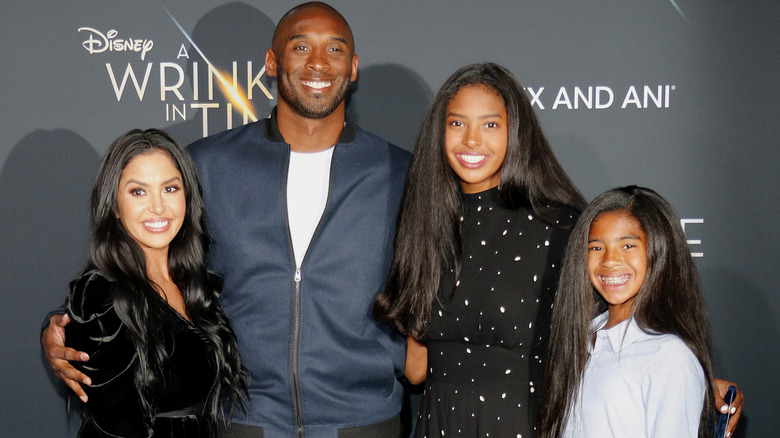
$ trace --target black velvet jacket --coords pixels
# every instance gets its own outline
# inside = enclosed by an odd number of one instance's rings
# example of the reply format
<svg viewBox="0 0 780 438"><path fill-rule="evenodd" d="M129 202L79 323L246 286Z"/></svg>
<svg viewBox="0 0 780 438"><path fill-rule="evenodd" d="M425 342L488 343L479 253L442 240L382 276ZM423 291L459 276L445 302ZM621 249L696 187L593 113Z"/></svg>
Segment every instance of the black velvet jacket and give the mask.
<svg viewBox="0 0 780 438"><path fill-rule="evenodd" d="M149 418L144 415L134 377L140 365L138 354L126 328L114 309L112 290L118 286L97 271L90 271L72 282L67 308L72 321L66 327L66 345L90 354L89 362L73 362L76 368L90 376L93 385L83 387L89 398L79 434L79 438L98 437L210 437L212 427L206 419L201 417L202 407L216 379L214 347L201 332L172 308L161 298L148 300L147 306L157 306L160 312L149 312L164 316L161 321L147 321L151 325L161 325L166 356L163 377L153 389L153 396L157 411L156 418Z"/></svg>

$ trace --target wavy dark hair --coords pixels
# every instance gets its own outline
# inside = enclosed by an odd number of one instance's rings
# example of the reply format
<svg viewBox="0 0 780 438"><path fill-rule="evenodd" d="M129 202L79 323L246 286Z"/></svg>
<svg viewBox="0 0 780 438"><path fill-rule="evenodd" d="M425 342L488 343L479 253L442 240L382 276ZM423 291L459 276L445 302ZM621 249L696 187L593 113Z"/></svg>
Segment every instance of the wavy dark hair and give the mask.
<svg viewBox="0 0 780 438"><path fill-rule="evenodd" d="M700 420L699 437L707 436L713 397L712 368L710 356L711 339L706 310L695 265L678 217L668 202L652 190L635 186L629 186L611 190L595 198L582 213L571 235L562 268L553 313L545 383L540 416L541 436L546 438L559 437L564 429L572 404L576 398L589 354L588 346L592 338L591 319L607 309L607 304L594 288L588 275L588 238L591 226L602 213L617 211L623 212L638 221L647 238L647 273L635 299L631 314L640 328L647 333L673 334L683 340L697 358L703 369L707 384L707 392Z"/></svg>
<svg viewBox="0 0 780 438"><path fill-rule="evenodd" d="M395 238L395 250L388 283L375 302L373 312L378 321L390 323L402 333L422 341L427 333L431 309L438 293L442 272L452 267L459 274L462 245L460 233L461 195L460 180L450 166L444 149L447 106L458 91L467 86L484 86L494 91L503 101L507 109L508 127L507 150L500 174L500 198L507 207L516 208L528 204L541 219L552 226L560 226L553 221L557 212L564 208L580 211L586 202L557 160L544 134L523 88L509 71L495 63L465 65L448 78L436 95L421 128L406 180Z"/></svg>
<svg viewBox="0 0 780 438"><path fill-rule="evenodd" d="M182 226L169 245L168 266L172 280L181 291L186 312L193 325L202 331L214 346L218 376L206 406L206 411L215 421L224 399L229 400L231 406L242 406L246 387L246 372L241 364L235 336L224 313L218 303L221 279L216 273L207 270L206 259L210 238L206 228L201 186L195 165L188 153L167 133L156 129L142 130L134 129L121 136L111 144L100 166L93 188L91 200L91 211L94 226L90 244L89 263L84 272L95 268L116 282L112 297L115 309L123 324L127 327L139 359L135 368L134 379L139 392L143 409L147 418L154 419L156 404L152 388L162 377L162 370L166 357L162 341L161 324L154 323L164 318L156 306L147 305L158 293L159 287L148 277L145 254L138 243L131 237L118 218L118 187L123 169L135 156L161 151L171 157L182 176L187 211Z"/></svg>

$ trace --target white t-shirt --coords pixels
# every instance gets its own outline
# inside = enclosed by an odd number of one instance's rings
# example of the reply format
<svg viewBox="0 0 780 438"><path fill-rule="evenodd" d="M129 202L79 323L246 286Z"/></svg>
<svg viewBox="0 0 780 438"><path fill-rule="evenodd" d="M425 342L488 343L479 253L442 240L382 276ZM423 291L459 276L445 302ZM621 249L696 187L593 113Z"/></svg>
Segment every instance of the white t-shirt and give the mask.
<svg viewBox="0 0 780 438"><path fill-rule="evenodd" d="M594 318L592 327L596 330L596 339L583 376L578 398L573 404L563 436L565 438L608 438L697 437L700 418L706 392L706 385L703 371L696 357L680 338L669 334L653 335L643 332L632 317L608 329L601 328L607 323L608 311Z"/></svg>
<svg viewBox="0 0 780 438"><path fill-rule="evenodd" d="M297 267L301 266L308 247L326 206L329 188L330 167L334 146L326 150L312 153L291 152L288 171L287 188L287 210L293 249Z"/></svg>

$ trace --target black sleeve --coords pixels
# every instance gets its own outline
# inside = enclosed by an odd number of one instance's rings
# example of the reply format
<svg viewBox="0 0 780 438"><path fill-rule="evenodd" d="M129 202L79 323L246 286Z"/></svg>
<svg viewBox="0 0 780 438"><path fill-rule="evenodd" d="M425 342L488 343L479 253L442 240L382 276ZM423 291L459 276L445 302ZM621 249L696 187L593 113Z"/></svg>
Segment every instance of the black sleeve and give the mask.
<svg viewBox="0 0 780 438"><path fill-rule="evenodd" d="M98 272L92 271L73 281L67 303L67 309L72 321L66 327L66 345L89 354L90 358L87 362L73 362L74 367L88 375L92 381L92 385L83 387L89 399L86 405L87 413L83 427L98 436L143 437L151 435L149 422L144 417L134 379L137 357L135 348L129 336L126 326L122 323L115 310L112 297L112 283Z"/></svg>

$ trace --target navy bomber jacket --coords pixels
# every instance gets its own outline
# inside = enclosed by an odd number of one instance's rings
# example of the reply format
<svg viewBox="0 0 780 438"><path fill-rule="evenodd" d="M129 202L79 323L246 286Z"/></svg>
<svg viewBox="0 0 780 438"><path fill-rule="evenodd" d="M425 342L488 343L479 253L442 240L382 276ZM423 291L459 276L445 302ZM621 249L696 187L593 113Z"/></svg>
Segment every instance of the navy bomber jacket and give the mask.
<svg viewBox="0 0 780 438"><path fill-rule="evenodd" d="M278 131L274 112L270 118L200 139L188 148L200 171L212 243L208 265L225 277L221 302L237 335L242 360L251 373L250 396L246 412L235 411L232 422L262 427L266 436L336 436L337 430L382 422L400 413L403 389L396 377L404 374L405 338L371 318L372 303L387 279L392 255L395 225L410 154L347 121L332 156L328 201L300 269L296 269L287 218L286 185L290 148Z"/></svg>

